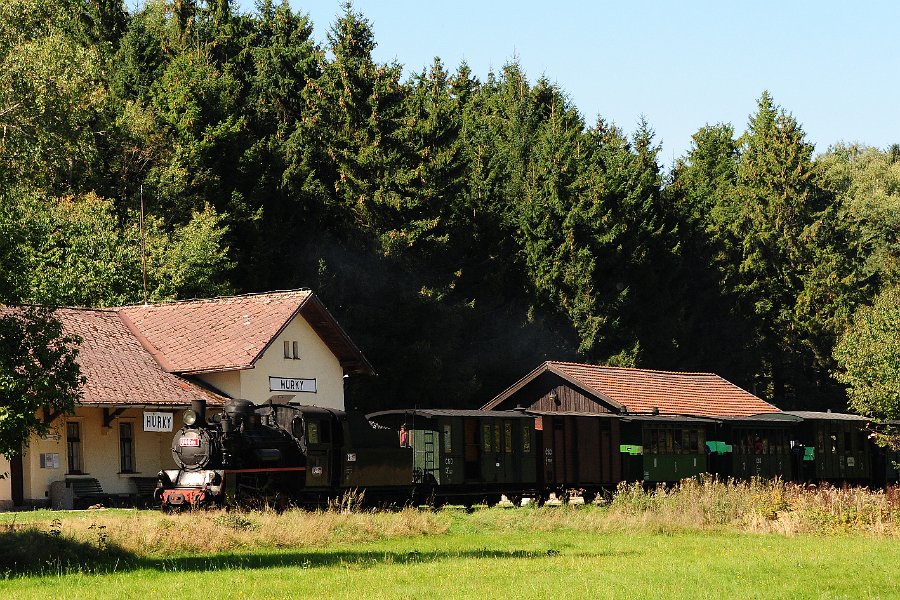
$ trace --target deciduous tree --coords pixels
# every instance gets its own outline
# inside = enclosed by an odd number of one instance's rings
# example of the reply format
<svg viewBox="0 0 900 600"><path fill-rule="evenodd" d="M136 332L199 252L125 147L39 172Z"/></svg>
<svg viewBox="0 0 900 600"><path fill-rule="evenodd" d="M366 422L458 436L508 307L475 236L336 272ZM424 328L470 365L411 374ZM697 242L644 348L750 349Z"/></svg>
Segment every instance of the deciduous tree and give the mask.
<svg viewBox="0 0 900 600"><path fill-rule="evenodd" d="M60 413L73 413L76 402L81 398L80 387L84 381L76 361L79 338L63 334L61 323L47 310L35 308L23 308L18 310L6 309L0 310L0 453L9 458L19 454L31 436L45 434L50 427L48 417Z"/></svg>

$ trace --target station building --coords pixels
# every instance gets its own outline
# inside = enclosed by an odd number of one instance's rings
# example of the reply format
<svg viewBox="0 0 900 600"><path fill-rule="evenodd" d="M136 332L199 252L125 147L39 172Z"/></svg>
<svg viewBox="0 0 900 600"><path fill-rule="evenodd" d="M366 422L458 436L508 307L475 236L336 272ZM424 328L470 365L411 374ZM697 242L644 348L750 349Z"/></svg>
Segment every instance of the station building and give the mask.
<svg viewBox="0 0 900 600"><path fill-rule="evenodd" d="M294 401L329 408L344 409L344 377L375 372L362 354L312 290L292 291L105 309L60 308L55 311L66 334L82 337L77 360L86 379L82 399L73 415L43 413L41 417L52 426L49 435L32 439L22 454L9 462L0 455L0 473L10 474L0 481L0 507L49 505L53 488L89 483L108 495L140 496L153 486L159 469L176 467L171 457L172 434L181 427L183 413L194 399L203 398L211 406L221 405L230 398L248 399L256 403Z"/></svg>

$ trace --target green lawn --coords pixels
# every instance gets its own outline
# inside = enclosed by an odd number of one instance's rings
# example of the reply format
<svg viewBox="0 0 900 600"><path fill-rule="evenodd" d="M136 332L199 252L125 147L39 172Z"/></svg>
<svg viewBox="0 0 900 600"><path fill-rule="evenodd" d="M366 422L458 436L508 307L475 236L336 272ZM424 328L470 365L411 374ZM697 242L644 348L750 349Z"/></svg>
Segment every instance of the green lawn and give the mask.
<svg viewBox="0 0 900 600"><path fill-rule="evenodd" d="M776 534L743 533L726 529L709 531L600 530L595 527L571 527L580 517L568 517L561 527L534 526L554 516L550 513L493 509L470 515L457 511L445 511L434 518L447 525L440 532L398 537L378 536L372 541L349 544L333 541L313 547L232 549L225 553L166 555L152 554L104 567L105 573L21 577L0 580L0 598L285 598L289 597L344 598L633 598L900 598L900 541L858 534L784 537Z"/></svg>

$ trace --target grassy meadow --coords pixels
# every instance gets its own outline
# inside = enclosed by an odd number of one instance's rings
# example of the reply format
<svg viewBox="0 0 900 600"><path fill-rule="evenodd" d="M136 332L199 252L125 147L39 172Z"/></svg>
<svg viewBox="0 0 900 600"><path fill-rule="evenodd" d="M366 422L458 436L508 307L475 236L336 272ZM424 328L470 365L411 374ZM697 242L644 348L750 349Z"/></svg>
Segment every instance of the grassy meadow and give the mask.
<svg viewBox="0 0 900 600"><path fill-rule="evenodd" d="M674 489L645 491L638 486L623 487L604 505L550 507L425 510L409 508L394 512L208 512L167 515L151 511L108 510L56 513L48 511L0 514L0 598L181 597L204 590L218 598L336 597L341 598L469 598L473 597L570 598L900 598L900 496L895 492L831 489L809 490L779 483L732 484L691 481Z"/></svg>

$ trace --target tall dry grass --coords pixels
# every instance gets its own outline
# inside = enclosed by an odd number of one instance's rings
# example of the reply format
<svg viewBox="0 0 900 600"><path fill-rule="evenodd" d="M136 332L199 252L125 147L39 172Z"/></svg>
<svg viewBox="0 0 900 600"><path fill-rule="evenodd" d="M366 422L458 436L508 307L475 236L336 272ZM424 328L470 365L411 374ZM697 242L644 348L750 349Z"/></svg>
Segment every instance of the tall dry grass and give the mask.
<svg viewBox="0 0 900 600"><path fill-rule="evenodd" d="M900 536L900 487L874 491L862 488L810 487L779 481L724 481L708 478L687 480L670 487L663 486L647 489L640 483L622 483L603 505L594 507L568 506L475 513L468 521L473 528L503 531L550 531L562 528L595 533L636 530L653 533L724 530L760 533L775 533L788 536L804 534L825 535L852 533L877 536Z"/></svg>
<svg viewBox="0 0 900 600"><path fill-rule="evenodd" d="M341 542L351 543L372 541L389 538L444 533L449 527L449 519L434 513L407 508L396 512L355 512L290 510L282 513L267 510L247 512L198 511L169 514L148 511L118 512L94 511L89 518L59 519L55 534L60 538L94 547L113 547L136 556L168 556L174 554L198 554L233 551L242 549L318 547ZM49 530L46 523L19 524L18 529Z"/></svg>
<svg viewBox="0 0 900 600"><path fill-rule="evenodd" d="M640 483L620 484L612 499L607 516L615 520L655 528L709 529L725 527L760 533L779 533L784 535L845 533L854 532L874 535L895 536L900 534L900 488L894 487L882 491L856 487L809 486L777 480L723 481L710 477L685 480L673 487L661 486L647 490Z"/></svg>

